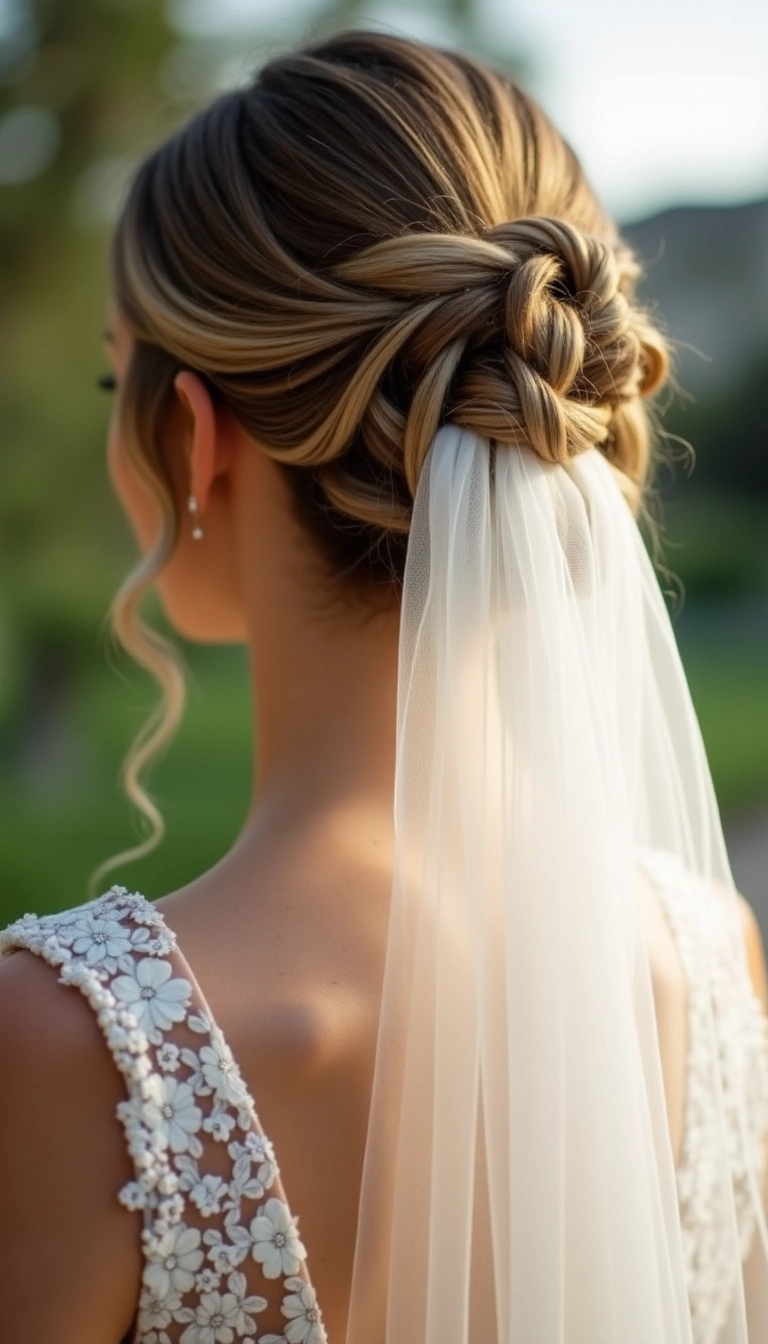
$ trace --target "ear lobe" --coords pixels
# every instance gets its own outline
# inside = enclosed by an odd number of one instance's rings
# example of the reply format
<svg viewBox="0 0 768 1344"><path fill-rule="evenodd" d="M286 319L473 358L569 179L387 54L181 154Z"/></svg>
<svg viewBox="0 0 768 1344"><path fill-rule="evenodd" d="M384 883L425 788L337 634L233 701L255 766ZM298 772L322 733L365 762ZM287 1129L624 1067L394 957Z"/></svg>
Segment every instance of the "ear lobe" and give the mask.
<svg viewBox="0 0 768 1344"><path fill-rule="evenodd" d="M219 460L221 456L216 413L209 389L201 377L190 370L183 370L174 378L174 387L184 418L184 443L188 464L187 492L196 496L200 510L204 511L214 479L224 467L225 462Z"/></svg>

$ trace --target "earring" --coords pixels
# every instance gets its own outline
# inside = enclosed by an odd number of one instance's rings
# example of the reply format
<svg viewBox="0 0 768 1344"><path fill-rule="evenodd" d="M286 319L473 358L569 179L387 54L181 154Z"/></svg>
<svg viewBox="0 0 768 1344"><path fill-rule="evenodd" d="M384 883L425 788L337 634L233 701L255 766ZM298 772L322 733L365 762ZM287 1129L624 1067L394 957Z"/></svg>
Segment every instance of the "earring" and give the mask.
<svg viewBox="0 0 768 1344"><path fill-rule="evenodd" d="M203 538L204 534L198 518L198 503L195 495L190 494L188 498L188 508L192 516L193 527L192 528L192 539L199 540Z"/></svg>

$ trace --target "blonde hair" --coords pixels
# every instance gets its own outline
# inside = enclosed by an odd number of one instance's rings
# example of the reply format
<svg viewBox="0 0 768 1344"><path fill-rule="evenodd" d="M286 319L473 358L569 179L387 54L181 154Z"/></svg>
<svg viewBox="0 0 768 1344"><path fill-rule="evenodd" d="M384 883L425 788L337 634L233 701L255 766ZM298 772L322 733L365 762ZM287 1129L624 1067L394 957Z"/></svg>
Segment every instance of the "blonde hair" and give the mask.
<svg viewBox="0 0 768 1344"><path fill-rule="evenodd" d="M661 387L669 367L665 341L633 298L638 264L591 191L575 155L533 100L516 83L469 57L389 35L352 31L270 61L250 85L218 98L150 156L136 176L113 240L114 297L136 340L121 399L122 434L132 461L158 498L166 525L157 548L125 582L113 606L113 627L121 643L162 682L165 702L123 769L128 794L153 827L147 841L103 865L98 874L155 846L162 834L162 819L140 783L139 771L168 740L181 714L184 684L172 653L138 621L137 603L172 554L180 520L162 445L175 372L192 367L286 473L297 515L330 569L351 591L392 595L401 585L413 496L432 438L445 421L465 426L501 444L527 447L556 463L598 444L619 473L635 509L649 474L650 438L644 399Z"/></svg>

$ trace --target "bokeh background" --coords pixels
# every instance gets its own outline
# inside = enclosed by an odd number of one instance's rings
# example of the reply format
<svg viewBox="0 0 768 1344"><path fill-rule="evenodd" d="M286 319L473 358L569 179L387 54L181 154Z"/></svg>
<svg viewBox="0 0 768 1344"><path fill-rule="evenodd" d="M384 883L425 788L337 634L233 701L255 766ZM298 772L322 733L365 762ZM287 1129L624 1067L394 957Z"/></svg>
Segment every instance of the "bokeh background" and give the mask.
<svg viewBox="0 0 768 1344"><path fill-rule="evenodd" d="M106 483L103 442L109 404L97 388L106 298L106 247L111 222L131 167L157 139L216 91L243 79L267 56L305 35L352 24L387 28L471 49L518 73L563 129L646 263L645 291L677 346L677 389L663 401L667 464L659 474L657 511L669 573L664 580L712 765L737 878L768 933L768 27L766 0L643 0L413 0L363 4L348 0L0 0L0 925L23 911L72 905L85 898L88 875L100 861L143 835L117 785L121 757L153 699L151 688L109 644L103 614L134 553L129 532ZM186 647L192 691L184 729L152 777L152 789L169 823L162 849L114 876L154 896L210 866L234 839L248 803L251 737L243 650Z"/></svg>

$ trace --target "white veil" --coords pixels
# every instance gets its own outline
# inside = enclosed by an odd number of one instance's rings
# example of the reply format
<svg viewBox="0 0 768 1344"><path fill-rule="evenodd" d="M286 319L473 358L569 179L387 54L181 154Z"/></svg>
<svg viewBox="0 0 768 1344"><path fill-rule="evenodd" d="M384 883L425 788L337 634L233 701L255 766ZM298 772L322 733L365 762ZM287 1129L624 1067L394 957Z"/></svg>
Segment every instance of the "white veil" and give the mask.
<svg viewBox="0 0 768 1344"><path fill-rule="evenodd" d="M734 957L745 959L739 916L706 758L663 599L639 532L612 469L596 448L561 466L446 425L434 441L420 478L409 544L402 609L395 811L396 868L347 1344L764 1344L768 1339L768 1241L758 1156L745 1176L756 1227L743 1277L722 1085L725 1068L736 1070L739 1117L746 1137L748 1078L720 1056L712 1016L706 1052L716 1124L708 1212L723 1230L727 1260L717 1270L733 1278L726 1319L693 1329L649 965L639 919L638 854L645 849L670 851L702 881L701 890L722 904Z"/></svg>

